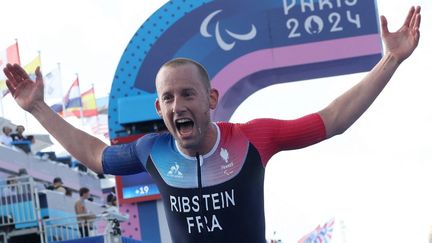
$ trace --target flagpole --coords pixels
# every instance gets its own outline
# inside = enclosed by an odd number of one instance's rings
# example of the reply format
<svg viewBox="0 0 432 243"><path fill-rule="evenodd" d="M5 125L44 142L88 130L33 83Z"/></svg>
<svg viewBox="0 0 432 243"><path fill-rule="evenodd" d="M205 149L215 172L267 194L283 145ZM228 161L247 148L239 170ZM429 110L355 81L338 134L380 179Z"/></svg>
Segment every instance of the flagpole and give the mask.
<svg viewBox="0 0 432 243"><path fill-rule="evenodd" d="M80 93L79 100L80 98L80 116L82 127L83 128L84 128L84 124L83 109L83 103L81 97L81 92L79 84L79 80L78 73L76 73L76 78L78 81L78 85Z"/></svg>
<svg viewBox="0 0 432 243"><path fill-rule="evenodd" d="M18 60L18 64L21 65L20 57L19 50L18 40L16 37L15 40L17 51Z"/></svg>
<svg viewBox="0 0 432 243"><path fill-rule="evenodd" d="M97 104L94 105L96 105L96 119L97 131L98 136L99 134L100 127L99 114L97 108ZM93 93L93 98L95 102L96 103L95 91L94 87L94 83L91 84L91 85Z"/></svg>
<svg viewBox="0 0 432 243"><path fill-rule="evenodd" d="M61 65L59 61L57 64L58 68L58 72L59 78L58 82L60 82L60 94L63 94L63 90L61 70ZM62 109L61 116L64 117L65 117L65 104L64 99L65 98L61 97L62 101L61 99Z"/></svg>

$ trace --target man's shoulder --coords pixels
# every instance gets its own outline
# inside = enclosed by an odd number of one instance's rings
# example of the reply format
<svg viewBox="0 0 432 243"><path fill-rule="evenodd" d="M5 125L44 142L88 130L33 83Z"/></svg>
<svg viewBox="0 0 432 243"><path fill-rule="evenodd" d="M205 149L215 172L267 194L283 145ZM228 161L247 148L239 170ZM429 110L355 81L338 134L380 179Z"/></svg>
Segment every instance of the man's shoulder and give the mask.
<svg viewBox="0 0 432 243"><path fill-rule="evenodd" d="M166 140L167 141L173 138L171 134L167 131L162 131L164 132L152 133L146 134L138 139L137 142L137 144L140 148L140 146L150 146L156 142L157 141L162 141Z"/></svg>

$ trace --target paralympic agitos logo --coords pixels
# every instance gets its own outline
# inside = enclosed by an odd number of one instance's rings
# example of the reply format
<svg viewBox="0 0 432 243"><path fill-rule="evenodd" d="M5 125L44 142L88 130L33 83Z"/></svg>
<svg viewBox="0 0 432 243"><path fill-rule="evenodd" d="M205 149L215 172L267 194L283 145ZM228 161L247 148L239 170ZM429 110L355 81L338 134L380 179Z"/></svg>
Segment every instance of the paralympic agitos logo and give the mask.
<svg viewBox="0 0 432 243"><path fill-rule="evenodd" d="M247 34L242 34L234 33L227 29L225 29L225 32L235 40L231 42L230 43L225 41L222 37L220 32L220 28L219 21L217 21L215 27L214 32L216 41L220 48L224 50L225 51L230 51L235 46L236 42L236 40L245 41L251 40L256 36L257 32L256 27L252 24L251 29ZM203 21L200 27L200 32L203 37L212 37L212 33L211 35L208 30L208 26L210 22L216 15L222 11L223 10L216 10L207 16Z"/></svg>

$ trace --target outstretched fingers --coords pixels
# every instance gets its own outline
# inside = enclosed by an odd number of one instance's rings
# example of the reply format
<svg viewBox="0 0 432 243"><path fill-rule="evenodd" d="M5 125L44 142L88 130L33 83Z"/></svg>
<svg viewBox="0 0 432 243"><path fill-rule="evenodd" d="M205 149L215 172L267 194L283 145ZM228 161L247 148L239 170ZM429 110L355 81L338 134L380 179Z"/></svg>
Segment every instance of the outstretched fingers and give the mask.
<svg viewBox="0 0 432 243"><path fill-rule="evenodd" d="M40 70L40 66L38 66L35 71L36 77L36 83L42 83L43 85L43 78L42 74Z"/></svg>
<svg viewBox="0 0 432 243"><path fill-rule="evenodd" d="M18 64L14 64L13 67L15 69L15 73L22 79L20 80L29 80L30 78L26 71L19 65Z"/></svg>
<svg viewBox="0 0 432 243"><path fill-rule="evenodd" d="M11 80L6 80L6 84L8 88L11 93L12 96L15 97L16 97L15 94L16 89L10 81Z"/></svg>
<svg viewBox="0 0 432 243"><path fill-rule="evenodd" d="M421 20L420 7L418 7L418 11L415 16L415 19L413 27L418 30L420 28Z"/></svg>
<svg viewBox="0 0 432 243"><path fill-rule="evenodd" d="M4 73L12 86L15 87L18 85L18 82L15 77L13 72L13 68L11 64L7 64L5 68L3 70Z"/></svg>
<svg viewBox="0 0 432 243"><path fill-rule="evenodd" d="M417 25L417 19L420 14L421 9L420 6L417 6L414 11L411 17L410 23L409 26L411 28L415 28Z"/></svg>
<svg viewBox="0 0 432 243"><path fill-rule="evenodd" d="M420 31L419 29L421 20L421 16L419 13L416 18L416 23L414 29L414 38L417 44L419 42L420 36Z"/></svg>
<svg viewBox="0 0 432 243"><path fill-rule="evenodd" d="M384 36L388 34L389 32L388 27L388 23L386 17L382 15L383 16L380 16L381 21L381 25L382 35Z"/></svg>
<svg viewBox="0 0 432 243"><path fill-rule="evenodd" d="M416 9L412 6L409 11L404 23L404 26L409 27L410 27L412 20L415 10Z"/></svg>

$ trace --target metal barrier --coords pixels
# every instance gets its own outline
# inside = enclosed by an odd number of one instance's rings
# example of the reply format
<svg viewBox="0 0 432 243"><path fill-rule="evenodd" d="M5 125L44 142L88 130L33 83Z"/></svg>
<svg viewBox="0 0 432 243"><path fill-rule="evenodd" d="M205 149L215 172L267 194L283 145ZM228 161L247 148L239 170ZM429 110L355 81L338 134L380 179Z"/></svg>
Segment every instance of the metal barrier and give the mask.
<svg viewBox="0 0 432 243"><path fill-rule="evenodd" d="M115 211L108 212L96 215L92 214L85 214L59 218L41 219L41 211L38 193L33 178L29 176L23 177L14 177L4 180L0 180L0 243L6 243L12 237L35 233L39 234L41 243L55 242L65 240L70 240L79 239L85 237L103 235L106 242L118 242L121 232L119 226L119 222L129 219Z"/></svg>
<svg viewBox="0 0 432 243"><path fill-rule="evenodd" d="M41 232L41 227L39 199L37 195L37 190L33 178L29 176L24 176L20 177L10 177L0 182L0 231L6 235L6 239L11 234L15 235L26 234L31 231L36 232Z"/></svg>
<svg viewBox="0 0 432 243"><path fill-rule="evenodd" d="M104 235L105 242L116 242L111 239L120 237L121 232L119 226L119 222L127 219L128 218L116 215L106 213L97 215L91 214L81 214L76 216L46 219L43 220L44 236L44 242L54 242L66 240L73 240L87 237Z"/></svg>

